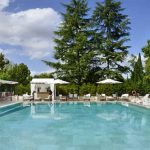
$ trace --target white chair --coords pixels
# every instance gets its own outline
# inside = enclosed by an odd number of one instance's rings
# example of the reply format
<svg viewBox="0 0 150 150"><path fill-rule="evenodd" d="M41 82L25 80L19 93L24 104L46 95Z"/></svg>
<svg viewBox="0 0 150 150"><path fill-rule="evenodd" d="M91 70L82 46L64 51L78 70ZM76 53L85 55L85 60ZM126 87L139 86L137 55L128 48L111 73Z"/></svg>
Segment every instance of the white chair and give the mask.
<svg viewBox="0 0 150 150"><path fill-rule="evenodd" d="M112 94L113 98L117 98L117 94Z"/></svg>
<svg viewBox="0 0 150 150"><path fill-rule="evenodd" d="M64 97L61 93L59 96L59 100L63 101L67 101L67 99L65 95Z"/></svg>
<svg viewBox="0 0 150 150"><path fill-rule="evenodd" d="M73 100L73 94L69 93L69 97L68 95L69 100Z"/></svg>
<svg viewBox="0 0 150 150"><path fill-rule="evenodd" d="M150 103L150 97L149 99L150 94L146 94L145 96L141 98L141 103L146 106L148 105L149 107Z"/></svg>
<svg viewBox="0 0 150 150"><path fill-rule="evenodd" d="M98 102L99 101L105 101L106 99L106 94L96 94Z"/></svg>
<svg viewBox="0 0 150 150"><path fill-rule="evenodd" d="M121 96L121 100L129 100L129 94L122 94Z"/></svg>
<svg viewBox="0 0 150 150"><path fill-rule="evenodd" d="M102 97L106 97L106 94L101 94Z"/></svg>
<svg viewBox="0 0 150 150"><path fill-rule="evenodd" d="M23 94L23 101L32 100L33 98L33 96L29 95L26 93L27 94Z"/></svg>
<svg viewBox="0 0 150 150"><path fill-rule="evenodd" d="M106 94L101 94L100 96L100 100L103 101L104 100L108 100L106 98Z"/></svg>
<svg viewBox="0 0 150 150"><path fill-rule="evenodd" d="M111 101L117 100L117 95L116 94L112 94L112 96L108 96L107 95L106 100Z"/></svg>
<svg viewBox="0 0 150 150"><path fill-rule="evenodd" d="M131 100L131 101L136 103L139 104L147 105L148 104L150 99L149 100L149 96L150 94L146 94L144 97L140 98L135 98Z"/></svg>
<svg viewBox="0 0 150 150"><path fill-rule="evenodd" d="M74 94L73 97L74 100L78 100L78 94Z"/></svg>
<svg viewBox="0 0 150 150"><path fill-rule="evenodd" d="M83 100L90 101L91 94L88 94L84 95L84 96Z"/></svg>

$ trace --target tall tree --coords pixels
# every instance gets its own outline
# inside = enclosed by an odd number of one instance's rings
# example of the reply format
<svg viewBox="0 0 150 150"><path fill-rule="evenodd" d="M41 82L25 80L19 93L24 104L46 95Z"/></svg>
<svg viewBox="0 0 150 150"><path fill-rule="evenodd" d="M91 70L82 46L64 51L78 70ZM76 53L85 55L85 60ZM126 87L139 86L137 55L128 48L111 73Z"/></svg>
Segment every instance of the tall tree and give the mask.
<svg viewBox="0 0 150 150"><path fill-rule="evenodd" d="M94 54L91 48L89 47L91 46L90 41L90 33L89 29L90 25L87 13L89 9L87 6L87 4L86 0L70 0L72 1L68 4L64 4L65 10L66 8L66 12L63 16L64 20L59 28L60 29L54 33L58 36L55 40L56 44L55 51L56 49L55 55L55 59L59 61L57 63L49 62L45 61L45 63L55 68L58 77L64 78L70 81L71 82L76 83L80 86L83 81L86 81L91 65L91 62Z"/></svg>
<svg viewBox="0 0 150 150"><path fill-rule="evenodd" d="M13 80L19 82L19 84L25 85L29 84L30 80L30 71L26 65L22 63L20 64L15 64L8 68L7 69L5 73L7 77L6 79L9 80Z"/></svg>
<svg viewBox="0 0 150 150"><path fill-rule="evenodd" d="M4 54L0 53L0 71L3 71L6 65L10 63L9 62L5 57Z"/></svg>
<svg viewBox="0 0 150 150"><path fill-rule="evenodd" d="M144 77L146 81L150 83L150 39L149 41L148 39L147 44L146 46L142 48L143 54L144 52L144 57L146 58L145 65L145 77Z"/></svg>
<svg viewBox="0 0 150 150"><path fill-rule="evenodd" d="M125 45L125 44L129 39L129 25L130 23L127 15L125 15L122 13L124 9L121 6L121 2L116 1L112 0L106 0L102 3L98 2L92 16L93 23L92 23L95 30L95 37L97 40L96 44L97 48L97 54L99 58L100 65L101 65L103 69L98 73L100 73L107 77L111 77L120 78L122 77L122 73L126 72L128 68L124 65L123 66L123 61L124 61L128 53L128 48L130 47Z"/></svg>
<svg viewBox="0 0 150 150"><path fill-rule="evenodd" d="M129 70L132 74L132 72L134 69L135 64L137 59L137 56L133 54L131 54L130 59L128 61L129 66L130 70Z"/></svg>
<svg viewBox="0 0 150 150"><path fill-rule="evenodd" d="M15 73L14 80L18 81L19 83L25 85L29 84L30 80L30 71L26 65L22 63L20 64L15 66L14 69L15 71L16 69Z"/></svg>
<svg viewBox="0 0 150 150"><path fill-rule="evenodd" d="M139 84L143 82L144 73L143 68L141 57L140 52L138 58L138 59L134 66L134 69L131 76L131 79L134 83Z"/></svg>
<svg viewBox="0 0 150 150"><path fill-rule="evenodd" d="M17 94L20 94L21 95L27 92L30 92L30 84L29 84L31 79L30 72L30 71L26 65L22 63L20 64L14 64L10 62L5 58L6 62L3 68L4 69L0 71L0 79L15 81L19 82L18 83L17 87L15 87L19 90L17 90Z"/></svg>

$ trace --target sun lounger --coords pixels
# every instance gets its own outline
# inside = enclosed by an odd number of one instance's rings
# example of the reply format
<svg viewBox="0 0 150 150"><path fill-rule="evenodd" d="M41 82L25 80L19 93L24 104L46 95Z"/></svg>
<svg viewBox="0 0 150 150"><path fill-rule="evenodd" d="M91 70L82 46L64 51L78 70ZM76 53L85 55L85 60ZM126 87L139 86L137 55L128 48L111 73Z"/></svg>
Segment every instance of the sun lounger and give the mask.
<svg viewBox="0 0 150 150"><path fill-rule="evenodd" d="M33 100L33 96L27 94L23 94L23 101L26 101L31 100L29 101Z"/></svg>
<svg viewBox="0 0 150 150"><path fill-rule="evenodd" d="M124 100L129 101L129 94L122 94L122 95L120 99L120 100Z"/></svg>
<svg viewBox="0 0 150 150"><path fill-rule="evenodd" d="M73 100L78 100L78 94L74 94L73 96Z"/></svg>
<svg viewBox="0 0 150 150"><path fill-rule="evenodd" d="M68 99L69 100L73 100L73 94L69 93L67 100Z"/></svg>
<svg viewBox="0 0 150 150"><path fill-rule="evenodd" d="M117 94L112 94L112 96L106 96L106 100L110 101L117 100L118 99Z"/></svg>
<svg viewBox="0 0 150 150"><path fill-rule="evenodd" d="M91 94L86 94L85 96L84 94L83 100L86 101L90 101Z"/></svg>
<svg viewBox="0 0 150 150"><path fill-rule="evenodd" d="M101 94L96 94L97 100L97 101L106 100L106 97L103 93L103 97Z"/></svg>
<svg viewBox="0 0 150 150"><path fill-rule="evenodd" d="M141 97L141 103L146 106L150 106L150 97L149 99L150 94L146 94L142 99Z"/></svg>
<svg viewBox="0 0 150 150"><path fill-rule="evenodd" d="M116 101L118 98L117 94L112 94L113 97Z"/></svg>
<svg viewBox="0 0 150 150"><path fill-rule="evenodd" d="M139 104L143 101L139 98L141 97L137 97L134 96L130 97L130 101L133 103L135 103Z"/></svg>
<svg viewBox="0 0 150 150"><path fill-rule="evenodd" d="M59 100L62 101L67 101L67 97L65 96L59 95Z"/></svg>
<svg viewBox="0 0 150 150"><path fill-rule="evenodd" d="M46 101L52 101L52 96L50 95L46 98L43 99Z"/></svg>
<svg viewBox="0 0 150 150"><path fill-rule="evenodd" d="M113 101L114 100L113 96L107 96L106 99L108 101Z"/></svg>
<svg viewBox="0 0 150 150"><path fill-rule="evenodd" d="M145 96L141 98L142 97L135 97L131 99L131 102L138 104L141 104L146 105L147 102L148 104L149 98L149 94L146 94Z"/></svg>
<svg viewBox="0 0 150 150"><path fill-rule="evenodd" d="M99 94L99 99L97 100L104 101L106 100L106 94L101 94L100 96Z"/></svg>

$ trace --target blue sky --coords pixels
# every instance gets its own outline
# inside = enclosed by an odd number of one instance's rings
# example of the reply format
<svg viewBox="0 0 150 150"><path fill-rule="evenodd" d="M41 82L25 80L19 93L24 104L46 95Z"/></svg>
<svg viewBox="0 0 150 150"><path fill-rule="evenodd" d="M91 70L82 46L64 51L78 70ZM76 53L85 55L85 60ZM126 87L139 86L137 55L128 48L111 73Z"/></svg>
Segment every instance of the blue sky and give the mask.
<svg viewBox="0 0 150 150"><path fill-rule="evenodd" d="M56 30L62 20L60 13L65 11L61 3L65 3L69 0L0 0L0 51L5 53L6 57L10 59L13 63L24 63L28 66L32 73L50 72L52 69L46 66L41 60L53 60L53 56L54 52L53 50L54 44L53 40L54 38L53 31ZM132 39L128 43L131 47L129 50L130 55L132 53L136 55L141 52L141 48L145 45L148 39L150 39L150 16L149 18L150 10L150 0L122 0L122 5L125 9L124 13L128 15L130 19L131 23L130 39ZM88 0L89 7L94 9L96 1L103 1L101 0Z"/></svg>

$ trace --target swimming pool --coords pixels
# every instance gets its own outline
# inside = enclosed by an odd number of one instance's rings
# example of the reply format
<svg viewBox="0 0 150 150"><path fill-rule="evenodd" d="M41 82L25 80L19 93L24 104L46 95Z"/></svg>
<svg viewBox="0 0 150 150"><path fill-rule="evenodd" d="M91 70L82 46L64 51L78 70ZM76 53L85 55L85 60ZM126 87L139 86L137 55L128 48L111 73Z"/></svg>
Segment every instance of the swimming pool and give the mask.
<svg viewBox="0 0 150 150"><path fill-rule="evenodd" d="M30 107L26 107L17 111L12 112L6 115L0 116L0 150L150 150L150 111L136 106L129 105L129 107L118 104L106 103L108 104L96 103L58 103L54 105L50 104L43 104L33 105Z"/></svg>

